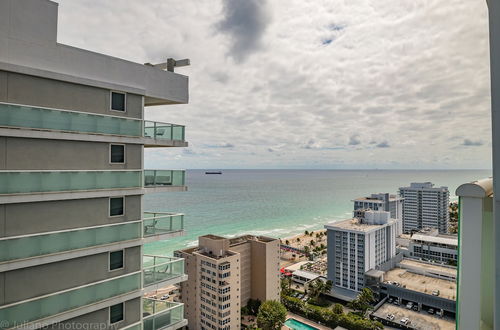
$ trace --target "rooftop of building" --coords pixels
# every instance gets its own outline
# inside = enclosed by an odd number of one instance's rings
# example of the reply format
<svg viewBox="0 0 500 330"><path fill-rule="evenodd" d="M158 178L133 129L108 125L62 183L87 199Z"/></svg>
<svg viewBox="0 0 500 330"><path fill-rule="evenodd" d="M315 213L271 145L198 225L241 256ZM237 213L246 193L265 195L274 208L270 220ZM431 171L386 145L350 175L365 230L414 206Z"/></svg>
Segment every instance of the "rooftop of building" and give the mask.
<svg viewBox="0 0 500 330"><path fill-rule="evenodd" d="M424 242L440 244L458 247L458 236L439 234L441 235L435 236L422 234L416 233L418 234L414 234L411 238L412 241L424 241Z"/></svg>
<svg viewBox="0 0 500 330"><path fill-rule="evenodd" d="M401 187L398 189L402 190L400 189L409 190L421 190L440 191L448 191L448 187L445 186L437 187L432 183L430 182L414 182L409 185L411 186Z"/></svg>
<svg viewBox="0 0 500 330"><path fill-rule="evenodd" d="M153 66L134 62L95 52L63 44L57 42L58 4L51 1L28 1L6 0L4 5L0 11L0 21L5 22L3 31L0 35L0 43L4 51L0 52L0 70L14 72L85 85L137 94L145 96L144 101L146 106L153 105L188 103L188 77Z"/></svg>
<svg viewBox="0 0 500 330"><path fill-rule="evenodd" d="M322 275L306 271L301 270L297 270L293 272L292 276L297 277L302 277L307 279L308 280L313 280L321 276Z"/></svg>
<svg viewBox="0 0 500 330"><path fill-rule="evenodd" d="M389 313L395 316L394 320L397 324L401 319L406 317L410 319L412 329L425 330L455 330L455 320L448 317L441 318L430 314L425 311L418 312L411 310L409 310L403 306L396 306L386 302L375 311L374 314L377 318L385 319Z"/></svg>
<svg viewBox="0 0 500 330"><path fill-rule="evenodd" d="M400 264L405 268L395 268L388 271L384 274L384 282L395 282L399 285L409 290L415 291L431 295L433 291L439 291L439 297L451 300L456 300L456 282L453 280L449 280L428 275L424 275L419 273L414 272L411 268L420 268L431 273L436 273L447 274L451 277L456 277L456 269L452 268L424 263L408 259L404 259Z"/></svg>
<svg viewBox="0 0 500 330"><path fill-rule="evenodd" d="M250 241L257 241L267 243L279 240L278 239L263 236L245 235L233 238L227 238L219 235L208 234L199 237L201 237L219 241L222 240L229 240L229 247L230 247L246 243ZM196 252L209 257L215 257L215 255L203 251L199 246L195 246L190 248L179 250L180 252L188 254L192 254ZM223 256L228 256L236 254L229 250L227 254Z"/></svg>
<svg viewBox="0 0 500 330"><path fill-rule="evenodd" d="M348 230L360 232L367 232L378 229L384 226L386 226L395 222L395 219L391 219L385 224L373 224L365 223L360 219L356 218L347 219L342 221L332 222L325 225L326 229Z"/></svg>
<svg viewBox="0 0 500 330"><path fill-rule="evenodd" d="M383 193L379 193L377 194L372 194L369 196L365 196L356 198L352 201L362 201L373 202L377 202L381 204L384 203L384 200L380 198L385 194ZM403 200L403 198L393 194L390 194L389 197L389 201L392 201Z"/></svg>

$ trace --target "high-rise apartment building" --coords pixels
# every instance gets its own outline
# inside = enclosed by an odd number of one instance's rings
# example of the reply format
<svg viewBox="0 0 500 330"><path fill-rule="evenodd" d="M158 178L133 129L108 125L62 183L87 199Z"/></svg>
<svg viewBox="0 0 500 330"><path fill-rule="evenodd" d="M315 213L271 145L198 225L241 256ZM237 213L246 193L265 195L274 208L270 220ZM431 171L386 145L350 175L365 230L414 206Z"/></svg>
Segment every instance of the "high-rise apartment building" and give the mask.
<svg viewBox="0 0 500 330"><path fill-rule="evenodd" d="M57 43L58 3L46 0L0 0L0 328L38 328L42 327L72 329L175 329L186 325L182 304L142 298L145 292L185 280L183 259L144 255L143 244L152 241L166 239L183 233L183 215L144 211L142 198L146 192L185 191L184 171L144 170L144 147L186 147L183 126L146 121L148 106L188 103L188 77L148 65L143 65Z"/></svg>
<svg viewBox="0 0 500 330"><path fill-rule="evenodd" d="M324 226L327 230L327 243L328 263L327 278L333 282L333 295L343 299L353 299L359 291L365 287L365 272L373 269L394 257L396 252L397 220L390 217L390 212L369 210L364 212L360 217L330 223Z"/></svg>
<svg viewBox="0 0 500 330"><path fill-rule="evenodd" d="M447 233L449 222L449 192L447 187L436 187L430 182L413 183L408 187L403 187L399 188L399 194L404 199L403 206L403 231L407 233L417 231L427 227L432 228L437 228L440 233Z"/></svg>
<svg viewBox="0 0 500 330"><path fill-rule="evenodd" d="M280 243L278 239L259 236L259 237L249 235L231 239L213 235L199 236L199 246L179 251L175 251L174 255L185 260L186 270L189 277L188 281L181 283L180 295L185 307L185 316L189 324L189 328L197 330L214 329L222 330L239 329L241 324L241 308L246 305L250 298L262 301L271 300L279 300L280 280L279 270L280 256Z"/></svg>
<svg viewBox="0 0 500 330"><path fill-rule="evenodd" d="M398 196L387 193L379 193L375 194L371 194L370 196L357 198L353 200L354 204L354 215L356 218L356 211L361 211L369 209L376 211L381 210L390 212L390 217L397 220L397 234L399 235L403 233L402 221L403 209L403 198Z"/></svg>

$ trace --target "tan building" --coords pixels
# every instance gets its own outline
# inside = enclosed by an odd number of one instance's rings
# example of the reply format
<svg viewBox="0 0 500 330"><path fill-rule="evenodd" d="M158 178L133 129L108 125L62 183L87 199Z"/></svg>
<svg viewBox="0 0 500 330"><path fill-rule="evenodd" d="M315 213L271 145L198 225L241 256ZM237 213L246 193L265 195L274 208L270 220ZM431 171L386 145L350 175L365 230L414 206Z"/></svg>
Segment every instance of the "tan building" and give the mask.
<svg viewBox="0 0 500 330"><path fill-rule="evenodd" d="M279 240L262 236L258 237L249 235L231 239L213 235L199 236L199 246L175 252L175 256L185 258L185 265L189 280L181 284L180 298L185 305L185 316L189 324L189 328L197 330L212 329L239 329L241 321L240 309L247 304L249 299L268 300L279 300L280 279L279 274L279 265L280 259Z"/></svg>

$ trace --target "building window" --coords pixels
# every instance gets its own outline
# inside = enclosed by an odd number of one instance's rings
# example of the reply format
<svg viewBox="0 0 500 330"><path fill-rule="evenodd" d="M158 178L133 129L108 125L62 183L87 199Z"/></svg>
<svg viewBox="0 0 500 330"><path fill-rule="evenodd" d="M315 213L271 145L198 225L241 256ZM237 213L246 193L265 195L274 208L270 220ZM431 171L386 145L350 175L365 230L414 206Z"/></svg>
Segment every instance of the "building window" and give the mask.
<svg viewBox="0 0 500 330"><path fill-rule="evenodd" d="M114 251L109 253L109 271L121 269L124 267L124 250L120 250L118 251Z"/></svg>
<svg viewBox="0 0 500 330"><path fill-rule="evenodd" d="M124 197L113 197L109 199L109 216L111 217L124 215Z"/></svg>
<svg viewBox="0 0 500 330"><path fill-rule="evenodd" d="M110 324L113 324L124 320L124 308L123 303L121 303L116 305L110 306L109 312L110 316Z"/></svg>
<svg viewBox="0 0 500 330"><path fill-rule="evenodd" d="M122 112L126 111L126 95L125 93L115 92L111 92L111 110L118 111L122 111Z"/></svg>
<svg viewBox="0 0 500 330"><path fill-rule="evenodd" d="M117 144L111 144L110 147L110 163L117 164L121 164L125 163L125 145Z"/></svg>

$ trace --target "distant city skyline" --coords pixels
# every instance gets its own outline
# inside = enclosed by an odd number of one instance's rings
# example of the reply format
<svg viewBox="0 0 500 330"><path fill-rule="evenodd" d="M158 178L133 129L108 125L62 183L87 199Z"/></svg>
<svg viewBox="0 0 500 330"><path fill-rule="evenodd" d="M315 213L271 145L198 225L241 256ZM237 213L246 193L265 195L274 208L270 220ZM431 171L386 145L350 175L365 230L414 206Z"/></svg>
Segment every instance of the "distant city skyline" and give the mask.
<svg viewBox="0 0 500 330"><path fill-rule="evenodd" d="M230 0L186 2L153 0L145 4L130 0L121 2L118 11L113 1L80 0L76 1L60 0L59 42L139 62L161 63L168 57L191 59L192 66L175 70L190 77L190 105L159 107L147 111L145 117L187 125L190 148L174 150L147 150L147 167L220 168L324 168L489 169L491 164L490 87L489 83L487 10L485 2L421 0L409 3L393 0L382 3L372 0L361 3L329 2L291 2L283 0Z"/></svg>

